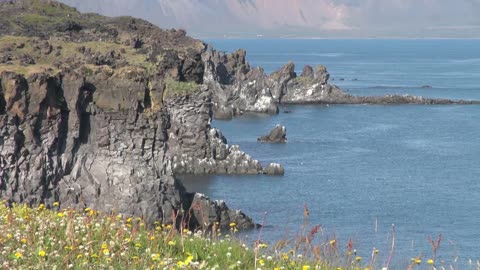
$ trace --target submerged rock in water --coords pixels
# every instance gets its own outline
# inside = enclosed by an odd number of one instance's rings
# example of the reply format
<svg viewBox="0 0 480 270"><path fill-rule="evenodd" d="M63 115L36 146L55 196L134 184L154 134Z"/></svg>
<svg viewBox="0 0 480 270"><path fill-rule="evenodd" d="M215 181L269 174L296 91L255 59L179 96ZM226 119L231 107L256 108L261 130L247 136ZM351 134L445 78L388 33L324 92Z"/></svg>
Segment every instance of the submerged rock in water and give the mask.
<svg viewBox="0 0 480 270"><path fill-rule="evenodd" d="M270 163L264 170L264 174L271 175L284 175L285 172L283 166L277 163Z"/></svg>
<svg viewBox="0 0 480 270"><path fill-rule="evenodd" d="M268 135L258 138L257 141L261 142L272 143L285 143L287 142L286 133L286 128L283 126L277 125L276 127L272 129Z"/></svg>

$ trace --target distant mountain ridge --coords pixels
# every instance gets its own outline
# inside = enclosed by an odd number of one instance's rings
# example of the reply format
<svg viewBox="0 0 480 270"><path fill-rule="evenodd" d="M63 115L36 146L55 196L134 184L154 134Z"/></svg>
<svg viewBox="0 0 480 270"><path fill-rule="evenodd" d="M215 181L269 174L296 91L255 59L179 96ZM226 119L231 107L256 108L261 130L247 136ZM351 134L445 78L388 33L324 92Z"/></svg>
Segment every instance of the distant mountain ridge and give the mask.
<svg viewBox="0 0 480 270"><path fill-rule="evenodd" d="M232 37L254 37L258 35L281 37L435 37L480 37L480 20L477 15L480 10L480 2L476 0L460 0L456 1L444 0L59 0L65 3L76 7L83 12L95 12L111 16L129 15L143 18L164 28L182 28L197 37L223 36Z"/></svg>
<svg viewBox="0 0 480 270"><path fill-rule="evenodd" d="M344 29L348 28L343 22L345 11L344 5L333 5L331 1L303 0L203 0L144 0L140 1L122 0L62 0L62 2L76 7L83 12L98 12L109 16L130 15L144 18L165 28L186 28L189 32L202 33L208 33L212 32L230 34L260 34L264 32L273 32L282 29L290 29L310 31L315 30L333 30Z"/></svg>

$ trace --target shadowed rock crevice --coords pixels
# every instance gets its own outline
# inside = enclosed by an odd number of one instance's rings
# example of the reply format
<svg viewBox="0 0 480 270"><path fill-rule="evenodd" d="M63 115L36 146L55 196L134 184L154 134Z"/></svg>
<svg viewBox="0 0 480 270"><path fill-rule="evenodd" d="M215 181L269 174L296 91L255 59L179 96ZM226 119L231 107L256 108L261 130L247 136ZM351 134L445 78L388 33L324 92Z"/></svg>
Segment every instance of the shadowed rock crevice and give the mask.
<svg viewBox="0 0 480 270"><path fill-rule="evenodd" d="M0 78L0 115L6 114L7 109L6 108L6 102L4 96L2 85L2 82Z"/></svg>
<svg viewBox="0 0 480 270"><path fill-rule="evenodd" d="M146 109L151 109L152 107L152 97L150 93L150 89L146 88L145 91L143 104L143 108Z"/></svg>
<svg viewBox="0 0 480 270"><path fill-rule="evenodd" d="M78 141L82 144L87 144L89 141L89 137L91 128L89 107L88 106L92 103L93 99L93 95L96 89L96 87L91 83L85 82L78 91L77 101L75 107L77 116L79 120L79 132Z"/></svg>

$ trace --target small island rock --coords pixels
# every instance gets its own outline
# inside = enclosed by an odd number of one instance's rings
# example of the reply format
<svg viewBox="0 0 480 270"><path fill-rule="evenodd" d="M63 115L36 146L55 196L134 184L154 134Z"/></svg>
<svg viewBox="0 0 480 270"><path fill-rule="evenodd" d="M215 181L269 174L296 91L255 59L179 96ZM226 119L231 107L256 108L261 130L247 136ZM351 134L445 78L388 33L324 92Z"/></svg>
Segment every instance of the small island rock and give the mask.
<svg viewBox="0 0 480 270"><path fill-rule="evenodd" d="M272 143L285 143L287 142L286 133L286 128L283 126L277 125L276 127L272 129L268 135L258 138L257 141L261 142Z"/></svg>

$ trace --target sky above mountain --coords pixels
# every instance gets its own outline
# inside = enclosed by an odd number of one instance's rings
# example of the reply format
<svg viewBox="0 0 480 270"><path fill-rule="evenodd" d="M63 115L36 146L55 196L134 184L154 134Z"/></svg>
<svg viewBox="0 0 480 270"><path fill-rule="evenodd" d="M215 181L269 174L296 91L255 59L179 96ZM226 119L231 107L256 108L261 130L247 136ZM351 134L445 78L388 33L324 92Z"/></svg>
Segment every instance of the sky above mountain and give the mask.
<svg viewBox="0 0 480 270"><path fill-rule="evenodd" d="M447 37L480 38L480 0L313 0L60 0L74 6L84 12L94 12L111 16L128 15L143 18L164 28L183 28L195 37L253 37L259 35L279 37L399 37L421 38L428 37Z"/></svg>

